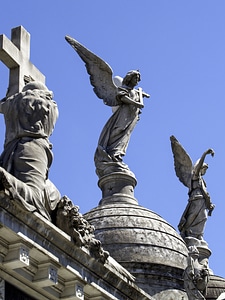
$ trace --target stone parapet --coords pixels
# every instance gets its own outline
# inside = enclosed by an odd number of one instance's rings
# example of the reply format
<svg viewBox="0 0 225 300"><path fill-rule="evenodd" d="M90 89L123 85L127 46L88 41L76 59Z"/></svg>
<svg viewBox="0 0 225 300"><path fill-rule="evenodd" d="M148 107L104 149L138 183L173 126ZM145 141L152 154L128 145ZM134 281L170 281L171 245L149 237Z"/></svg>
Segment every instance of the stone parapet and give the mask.
<svg viewBox="0 0 225 300"><path fill-rule="evenodd" d="M77 246L70 240L72 238L37 213L33 213L26 211L2 192L0 192L0 199L1 203L0 212L0 278L22 290L35 299L41 300L72 299L78 299L82 300L91 299L101 300L108 299L134 300L145 299L154 300L125 276L127 275L121 273L119 268L114 267L112 258L104 264L90 256L87 249ZM115 262L115 266L119 266L119 264Z"/></svg>

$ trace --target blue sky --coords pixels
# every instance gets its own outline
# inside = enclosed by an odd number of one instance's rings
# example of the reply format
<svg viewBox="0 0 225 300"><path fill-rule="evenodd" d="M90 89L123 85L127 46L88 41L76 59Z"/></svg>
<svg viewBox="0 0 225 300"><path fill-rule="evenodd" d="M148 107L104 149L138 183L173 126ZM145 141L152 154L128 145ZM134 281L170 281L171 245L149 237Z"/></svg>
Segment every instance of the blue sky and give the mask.
<svg viewBox="0 0 225 300"><path fill-rule="evenodd" d="M53 91L60 110L60 116L51 139L55 157L50 173L50 178L60 190L62 194L71 198L75 204L80 206L80 212L84 213L97 206L101 198L101 192L97 185L98 178L95 173L93 158L99 135L105 123L111 114L111 110L93 92L84 64L64 38L66 34L72 36L110 64L115 75L123 76L130 70L139 68L142 78L140 85L152 97L145 100L145 105L139 121L131 137L130 143L124 160L135 174L138 181L135 194L139 204L159 214L176 228L188 200L187 189L175 175L169 137L175 135L195 162L207 148L214 148L215 156L205 158L210 167L205 177L212 201L216 206L212 216L208 219L204 237L213 253L210 259L210 266L216 275L225 277L224 262L225 198L224 193L225 173L225 17L225 4L224 0L210 1L206 0L190 1L175 0L105 1L101 0L91 1L84 0L50 1L41 0L37 2L15 1L1 2L1 15L0 32L10 37L11 28L21 25L31 34L31 61L45 74L47 86ZM0 63L0 98L4 98L8 82L8 69ZM4 121L1 117L0 138L4 143Z"/></svg>

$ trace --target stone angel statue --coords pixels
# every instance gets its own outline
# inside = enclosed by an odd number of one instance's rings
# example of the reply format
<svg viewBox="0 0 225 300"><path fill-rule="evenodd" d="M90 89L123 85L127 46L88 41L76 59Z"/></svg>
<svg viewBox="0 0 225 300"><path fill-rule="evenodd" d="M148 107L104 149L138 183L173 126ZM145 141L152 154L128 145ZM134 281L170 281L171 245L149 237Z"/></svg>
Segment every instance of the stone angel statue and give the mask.
<svg viewBox="0 0 225 300"><path fill-rule="evenodd" d="M143 101L144 97L150 97L149 95L143 92L141 88L137 90L133 88L140 82L140 72L137 70L129 71L124 78L118 77L113 78L113 73L111 67L104 61L74 39L66 35L66 40L74 49L85 63L87 71L90 76L90 82L94 89L93 89L98 98L102 99L105 104L113 108L113 113L101 132L94 158L97 174L100 178L105 175L115 172L121 172L132 173L122 159L126 152L131 133L139 119L139 114L144 106Z"/></svg>
<svg viewBox="0 0 225 300"><path fill-rule="evenodd" d="M206 155L211 154L211 156L214 156L214 151L211 149L209 149L202 154L201 158L197 160L197 161L194 165L190 157L182 146L174 136L170 136L172 150L174 158L174 165L176 174L179 179L189 190L188 194L189 198L188 203L179 223L178 228L183 238L194 238L198 240L203 240L203 236L206 220L207 222L207 216L210 216L214 208L214 206L211 201L210 196L206 188L206 184L202 176L205 174L207 169L208 169L208 165L204 162Z"/></svg>

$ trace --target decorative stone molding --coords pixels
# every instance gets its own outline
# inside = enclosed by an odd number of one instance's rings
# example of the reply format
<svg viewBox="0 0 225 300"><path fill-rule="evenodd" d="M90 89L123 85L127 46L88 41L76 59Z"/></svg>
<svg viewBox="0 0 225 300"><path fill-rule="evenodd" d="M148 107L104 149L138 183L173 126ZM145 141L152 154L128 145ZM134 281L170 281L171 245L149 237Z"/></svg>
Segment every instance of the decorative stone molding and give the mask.
<svg viewBox="0 0 225 300"><path fill-rule="evenodd" d="M73 299L78 300L84 300L84 284L79 281L71 281L73 282L68 282L65 284L65 288L62 294L61 295L61 299L65 300L69 300Z"/></svg>
<svg viewBox="0 0 225 300"><path fill-rule="evenodd" d="M84 246L79 247L73 242L71 237L39 214L26 211L14 201L0 191L0 199L1 203L0 212L0 259L0 277L16 287L21 289L35 299L42 300L74 299L79 300L97 299L112 300L153 300L153 298L136 286L129 276L129 272L122 272L123 268L117 263L119 267L113 269L114 260L110 257L110 263L106 259L105 264L90 255L89 249ZM14 268L16 263L19 263L18 268Z"/></svg>
<svg viewBox="0 0 225 300"><path fill-rule="evenodd" d="M95 238L94 233L94 228L83 216L79 211L79 207L72 204L72 202L67 196L61 197L61 199L57 207L56 220L56 225L62 230L71 236L72 239L76 246L81 247L83 246L89 250L91 256L104 264L110 254L102 248L100 241Z"/></svg>
<svg viewBox="0 0 225 300"><path fill-rule="evenodd" d="M33 282L39 286L42 287L48 286L55 285L58 283L58 272L57 268L50 263L43 263L45 264L41 264L38 266L38 270L34 277Z"/></svg>
<svg viewBox="0 0 225 300"><path fill-rule="evenodd" d="M29 251L28 247L21 243L17 243L9 245L9 250L7 254L4 259L3 265L12 269L20 268L29 266Z"/></svg>
<svg viewBox="0 0 225 300"><path fill-rule="evenodd" d="M137 183L137 181L135 177L125 173L121 172L116 172L104 176L99 179L98 184L102 192L102 199L99 204L100 205L104 205L110 203L125 202L133 204L137 204L137 200L134 197L134 190Z"/></svg>
<svg viewBox="0 0 225 300"><path fill-rule="evenodd" d="M1 277L0 280L0 300L5 300L5 282Z"/></svg>

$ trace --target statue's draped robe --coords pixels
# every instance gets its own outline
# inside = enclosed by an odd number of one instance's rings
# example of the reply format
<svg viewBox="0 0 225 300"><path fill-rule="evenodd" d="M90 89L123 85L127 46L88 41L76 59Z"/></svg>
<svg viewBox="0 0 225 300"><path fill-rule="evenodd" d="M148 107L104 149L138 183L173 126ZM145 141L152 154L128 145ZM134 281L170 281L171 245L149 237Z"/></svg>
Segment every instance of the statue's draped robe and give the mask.
<svg viewBox="0 0 225 300"><path fill-rule="evenodd" d="M0 103L0 112L4 114L6 129L4 148L1 158L1 188L7 189L14 200L19 200L25 207L28 211L37 211L42 214L45 218L51 220L51 213L55 208L60 198L60 193L48 178L48 171L51 165L53 157L51 149L51 145L48 139L52 132L58 115L58 111L56 103L42 91L34 89L26 91L4 99Z"/></svg>
<svg viewBox="0 0 225 300"><path fill-rule="evenodd" d="M179 223L178 227L184 237L194 237L198 239L202 239L203 237L204 230L207 219L207 209L209 209L210 203L210 199L208 193L206 189L206 184L201 176L197 176L192 179L192 186L189 192L189 200L186 208Z"/></svg>
<svg viewBox="0 0 225 300"><path fill-rule="evenodd" d="M130 172L128 166L122 162L122 158L125 154L127 149L131 134L136 124L139 119L140 109L134 105L121 102L116 110L109 119L105 125L102 131L98 142L98 146L95 153L95 158L96 172L99 177L103 176L111 172L116 172L121 171ZM139 96L137 91L131 90L127 90L127 94L131 97L133 101L139 101ZM120 91L119 87L118 95L118 99L124 95L124 88Z"/></svg>

